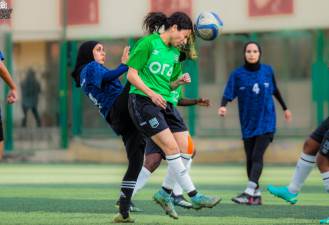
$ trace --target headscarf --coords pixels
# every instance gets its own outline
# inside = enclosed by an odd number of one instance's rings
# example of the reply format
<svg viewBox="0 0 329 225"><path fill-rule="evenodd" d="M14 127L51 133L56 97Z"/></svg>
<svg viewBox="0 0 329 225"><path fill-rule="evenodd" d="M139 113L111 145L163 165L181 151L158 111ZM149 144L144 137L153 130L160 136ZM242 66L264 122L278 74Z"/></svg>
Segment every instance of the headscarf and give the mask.
<svg viewBox="0 0 329 225"><path fill-rule="evenodd" d="M259 70L260 66L260 62L262 53L262 50L260 46L257 42L253 41L251 41L247 42L244 46L243 51L245 64L244 65L245 68L250 71L255 71ZM258 48L260 54L259 57L258 61L255 63L249 63L247 60L245 55L247 47L251 44L255 44Z"/></svg>
<svg viewBox="0 0 329 225"><path fill-rule="evenodd" d="M80 73L84 66L89 63L93 61L94 61L93 50L95 46L100 42L97 41L87 41L83 43L82 43L80 47L79 46L78 54L75 67L71 75L75 81L76 85L76 87L80 87Z"/></svg>

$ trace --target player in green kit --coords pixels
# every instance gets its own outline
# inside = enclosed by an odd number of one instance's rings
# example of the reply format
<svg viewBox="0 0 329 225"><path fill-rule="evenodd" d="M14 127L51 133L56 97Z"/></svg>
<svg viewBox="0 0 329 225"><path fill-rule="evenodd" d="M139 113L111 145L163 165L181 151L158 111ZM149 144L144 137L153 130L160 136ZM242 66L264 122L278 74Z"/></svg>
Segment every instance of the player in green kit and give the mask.
<svg viewBox="0 0 329 225"><path fill-rule="evenodd" d="M219 203L220 199L216 197L210 197L199 193L196 189L190 177L186 168L192 157L181 157L183 153L187 155L188 147L188 131L181 117L176 111L171 101L171 91L175 89L179 86L190 82L190 78L188 74L182 75L181 63L179 61L180 52L179 47L187 44L187 40L193 33L193 24L190 18L184 13L177 12L168 17L161 13L149 13L144 20L144 26L150 34L141 40L133 51L127 64L129 67L127 77L132 86L131 86L128 106L131 117L137 128L155 143L165 153L168 164L168 171L161 188L154 196L154 199L165 211L170 216L176 219L178 218L172 200L170 196L176 182L186 191L191 199L192 207L198 209L205 207L211 208ZM159 32L163 27L163 32Z"/></svg>

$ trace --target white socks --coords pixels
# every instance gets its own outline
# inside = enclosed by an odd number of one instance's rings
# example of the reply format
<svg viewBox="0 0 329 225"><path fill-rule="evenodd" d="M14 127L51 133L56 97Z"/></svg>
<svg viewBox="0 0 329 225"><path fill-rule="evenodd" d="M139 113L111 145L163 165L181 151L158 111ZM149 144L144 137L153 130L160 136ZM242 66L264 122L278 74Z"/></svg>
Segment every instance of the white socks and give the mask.
<svg viewBox="0 0 329 225"><path fill-rule="evenodd" d="M187 154L181 154L182 161L187 170L187 173L189 173L192 162L192 160L191 155ZM183 195L183 190L180 185L176 182L173 189L173 194L177 196Z"/></svg>
<svg viewBox="0 0 329 225"><path fill-rule="evenodd" d="M251 181L250 180L247 184L247 187L244 192L245 193L251 196L254 196L256 191L257 185L257 184Z"/></svg>
<svg viewBox="0 0 329 225"><path fill-rule="evenodd" d="M321 177L322 176L325 189L326 192L329 192L329 171L327 172L321 173Z"/></svg>
<svg viewBox="0 0 329 225"><path fill-rule="evenodd" d="M148 180L151 174L151 173L148 169L143 166L138 176L134 190L132 196L134 196L138 191L144 187Z"/></svg>
<svg viewBox="0 0 329 225"><path fill-rule="evenodd" d="M183 161L181 157L181 154L174 154L176 155L172 155L166 156L166 157L168 164L168 171L163 183L163 187L168 188L166 189L172 190L176 182L177 181L180 186L188 193L195 190L195 187L188 173L186 168L183 163Z"/></svg>
<svg viewBox="0 0 329 225"><path fill-rule="evenodd" d="M302 186L303 186L304 182L310 173L313 168L313 167L315 164L315 156L304 154L306 153L302 153L300 158L297 163L294 174L292 178L291 182L288 187L289 192L296 194L297 193L300 191Z"/></svg>

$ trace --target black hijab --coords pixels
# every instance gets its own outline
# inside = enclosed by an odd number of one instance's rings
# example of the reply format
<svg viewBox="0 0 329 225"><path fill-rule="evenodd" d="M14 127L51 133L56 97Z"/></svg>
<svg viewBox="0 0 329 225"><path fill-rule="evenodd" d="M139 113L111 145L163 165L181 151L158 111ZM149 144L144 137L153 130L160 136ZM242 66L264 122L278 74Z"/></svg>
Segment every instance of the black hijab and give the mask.
<svg viewBox="0 0 329 225"><path fill-rule="evenodd" d="M87 41L83 43L82 43L80 47L79 47L77 59L75 67L71 75L75 81L76 85L76 87L80 87L80 73L84 66L89 63L93 61L94 61L93 50L95 46L100 42L97 41Z"/></svg>
<svg viewBox="0 0 329 225"><path fill-rule="evenodd" d="M258 71L260 68L260 61L262 53L261 47L260 46L257 42L253 41L251 41L247 42L244 46L244 50L243 51L245 64L244 65L245 68L250 71ZM248 45L250 45L251 44L255 44L258 48L260 54L259 57L258 61L255 63L249 63L246 58L245 53Z"/></svg>

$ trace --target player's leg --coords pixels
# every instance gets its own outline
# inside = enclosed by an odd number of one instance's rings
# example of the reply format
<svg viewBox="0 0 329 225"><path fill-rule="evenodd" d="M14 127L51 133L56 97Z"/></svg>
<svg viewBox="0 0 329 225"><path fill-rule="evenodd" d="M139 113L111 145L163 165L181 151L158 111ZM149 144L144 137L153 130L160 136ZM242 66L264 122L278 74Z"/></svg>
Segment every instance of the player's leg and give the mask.
<svg viewBox="0 0 329 225"><path fill-rule="evenodd" d="M189 177L188 169L187 168L191 163L193 153L189 152L188 145L188 138L189 134L186 126L179 112L176 108L169 104L165 113L167 123L173 133L173 135L181 153L181 159L184 165L186 175ZM177 183L181 186L184 191L186 191L191 200L193 208L198 209L203 207L207 207L211 208L220 202L220 198L208 196L198 193L193 185L194 190L191 189L192 186L188 186L181 181L177 179ZM176 183L173 176L169 171L164 181L164 184L171 183L175 184Z"/></svg>
<svg viewBox="0 0 329 225"><path fill-rule="evenodd" d="M259 180L262 173L263 167L263 160L265 152L269 145L272 141L273 140L273 136L272 132L267 134L261 135L257 137L256 136L256 140L252 157L252 166L250 170L249 181L254 184L256 184L256 188L251 193L253 196L250 201L249 204L254 205L261 205L261 191L259 183ZM247 187L246 191L249 188Z"/></svg>
<svg viewBox="0 0 329 225"><path fill-rule="evenodd" d="M174 204L183 208L192 208L192 204L186 200L183 194L183 190L180 185L176 182L176 183L173 190L172 196ZM189 134L188 136L188 147L187 152L190 157L191 155L191 158L187 164L186 167L188 171L190 171L192 162L193 157L194 159L195 153L195 146L193 142L192 138ZM184 156L181 157L184 158Z"/></svg>
<svg viewBox="0 0 329 225"><path fill-rule="evenodd" d="M329 131L327 131L321 144L317 158L317 165L319 169L323 180L325 191L329 193Z"/></svg>
<svg viewBox="0 0 329 225"><path fill-rule="evenodd" d="M142 168L139 174L133 194L133 196L141 189L143 188L149 179L152 173L158 168L161 163L162 159L165 159L165 156L161 149L150 139L146 138L145 154L144 159L144 163Z"/></svg>
<svg viewBox="0 0 329 225"><path fill-rule="evenodd" d="M121 135L127 152L128 163L128 167L124 176L122 180L120 192L119 205L119 209L120 215L113 221L118 222L123 222L126 220L132 221L131 220L129 213L131 206L131 200L132 196L136 183L137 178L140 171L142 167L144 155L144 143L142 143L143 137L136 129L131 129L135 131L127 133Z"/></svg>
<svg viewBox="0 0 329 225"><path fill-rule="evenodd" d="M244 147L246 158L246 169L247 173L248 179L247 189L248 187L251 189L255 188L253 184L254 183L249 183L250 177L250 173L252 166L252 157L254 150L256 139L255 137L251 137L243 140ZM239 194L231 199L232 201L238 204L246 204L248 203L250 198L252 196L246 193L242 192L243 193Z"/></svg>
<svg viewBox="0 0 329 225"><path fill-rule="evenodd" d="M323 141L320 148L319 153L317 157L317 165L319 169L320 170L324 185L325 191L329 192L329 143L328 132L327 132ZM329 216L328 218L321 220L320 219L320 224L329 224Z"/></svg>
<svg viewBox="0 0 329 225"><path fill-rule="evenodd" d="M287 186L277 186L269 185L267 189L272 194L294 205L297 201L297 197L306 179L315 165L316 158L316 154L318 153L320 146L326 132L329 128L329 118L327 118L306 140L303 147L303 150L295 168L295 171L291 180L290 184Z"/></svg>

